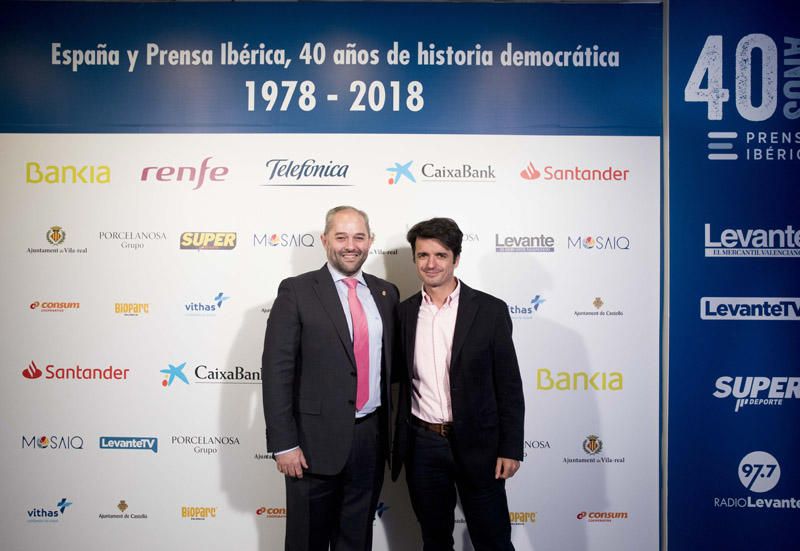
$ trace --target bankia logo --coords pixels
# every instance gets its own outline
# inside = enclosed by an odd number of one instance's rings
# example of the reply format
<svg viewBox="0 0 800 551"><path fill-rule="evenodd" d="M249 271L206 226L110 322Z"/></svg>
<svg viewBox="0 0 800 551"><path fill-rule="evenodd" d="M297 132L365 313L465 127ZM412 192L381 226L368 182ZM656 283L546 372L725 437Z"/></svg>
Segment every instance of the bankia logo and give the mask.
<svg viewBox="0 0 800 551"><path fill-rule="evenodd" d="M625 235L590 235L586 236L578 235L573 236L568 236L567 241L568 249L575 249L585 251L595 251L630 250L631 246L630 238Z"/></svg>
<svg viewBox="0 0 800 551"><path fill-rule="evenodd" d="M21 449L40 449L63 450L84 450L84 440L82 436L78 435L67 435L29 436L22 435Z"/></svg>
<svg viewBox="0 0 800 551"><path fill-rule="evenodd" d="M738 413L741 409L747 406L769 407L784 406L784 400L800 399L800 376L733 376L726 375L716 378L715 389L713 396L718 399L734 399L734 412Z"/></svg>
<svg viewBox="0 0 800 551"><path fill-rule="evenodd" d="M180 249L187 250L231 250L235 248L237 243L237 232L183 232L180 237Z"/></svg>
<svg viewBox="0 0 800 551"><path fill-rule="evenodd" d="M319 161L313 158L300 159L272 158L266 161L266 182L260 185L268 187L350 187L354 184L348 183L348 173L350 165L337 160Z"/></svg>
<svg viewBox="0 0 800 551"><path fill-rule="evenodd" d="M781 477L781 467L775 456L768 452L760 450L747 453L739 462L737 471L739 482L750 494L742 495L740 490L738 495L723 497L713 497L713 504L715 508L737 509L754 509L769 510L800 509L800 497L787 495L754 498L752 494L765 494L772 491L777 487ZM732 475L729 479L733 485Z"/></svg>
<svg viewBox="0 0 800 551"><path fill-rule="evenodd" d="M33 311L53 313L59 313L75 311L81 308L80 302L66 301L59 301L44 300L40 301L34 301L29 305L29 309Z"/></svg>
<svg viewBox="0 0 800 551"><path fill-rule="evenodd" d="M477 163L470 161L462 161L450 162L426 161L420 164L420 181L431 183L495 183L497 179L494 166L490 163L483 162Z"/></svg>
<svg viewBox="0 0 800 551"><path fill-rule="evenodd" d="M25 164L26 184L109 184L111 180L111 170L108 165L101 165L88 164L80 165L76 164L54 165L43 164L36 161L30 161Z"/></svg>
<svg viewBox="0 0 800 551"><path fill-rule="evenodd" d="M517 304L508 304L509 313L512 319L532 319L534 314L539 311L540 306L546 301L542 296L537 294L527 303Z"/></svg>
<svg viewBox="0 0 800 551"><path fill-rule="evenodd" d="M24 378L33 380L43 378L48 380L52 379L59 380L98 381L126 381L130 372L129 368L115 368L111 365L105 368L83 368L79 364L74 367L57 367L53 364L47 364L43 372L36 364L34 360L27 367L21 371Z"/></svg>
<svg viewBox="0 0 800 551"><path fill-rule="evenodd" d="M181 506L181 518L196 521L203 521L217 518L218 512L218 507L200 506Z"/></svg>
<svg viewBox="0 0 800 551"><path fill-rule="evenodd" d="M156 231L100 231L98 235L99 240L114 243L118 243L120 248L128 250L135 250L144 249L146 245L152 242L162 241L166 241L167 237L164 232Z"/></svg>
<svg viewBox="0 0 800 551"><path fill-rule="evenodd" d="M726 228L719 231L713 231L710 223L705 223L704 228L705 257L776 257L787 258L800 256L800 230L795 230L791 224L783 228L766 229L760 228Z"/></svg>
<svg viewBox="0 0 800 551"><path fill-rule="evenodd" d="M535 235L502 235L495 233L495 251L499 253L551 253L555 252L555 238L551 236L543 234Z"/></svg>
<svg viewBox="0 0 800 551"><path fill-rule="evenodd" d="M220 291L213 298L210 302L204 302L200 301L196 302L189 302L184 305L186 315L193 316L212 316L216 315L226 301L231 298Z"/></svg>
<svg viewBox="0 0 800 551"><path fill-rule="evenodd" d="M101 436L99 439L99 448L109 450L125 450L158 452L158 438L151 436L144 437L124 436Z"/></svg>
<svg viewBox="0 0 800 551"><path fill-rule="evenodd" d="M69 246L59 247L59 245L63 245L67 240L67 232L62 226L54 225L47 230L45 236L46 242L53 247L44 247L36 248L30 247L26 250L30 254L45 253L58 254L84 254L88 252L88 248L77 248Z"/></svg>
<svg viewBox="0 0 800 551"><path fill-rule="evenodd" d="M599 167L590 167L578 165L560 166L554 166L549 164L537 163L542 167L541 171L537 169L533 161L529 161L520 172L521 179L525 181L541 181L593 183L620 182L627 182L630 176L630 169L617 167L611 165Z"/></svg>
<svg viewBox="0 0 800 551"><path fill-rule="evenodd" d="M558 371L554 373L548 368L538 368L536 374L536 390L547 391L623 391L623 376L621 372L614 372L599 371L591 373L582 371L571 372L563 371Z"/></svg>
<svg viewBox="0 0 800 551"><path fill-rule="evenodd" d="M253 233L253 247L278 248L310 248L315 246L315 240L313 234L309 233L261 233L263 234Z"/></svg>
<svg viewBox="0 0 800 551"><path fill-rule="evenodd" d="M403 179L405 179L412 183L416 183L416 179L411 170L412 161L408 161L405 163L394 162L393 166L386 169L386 171L393 175L388 178L388 185L400 184Z"/></svg>
<svg viewBox="0 0 800 551"><path fill-rule="evenodd" d="M54 508L37 507L27 511L27 521L31 523L54 523L59 522L61 518L69 507L74 504L66 499L68 498L62 498L57 503Z"/></svg>
<svg viewBox="0 0 800 551"><path fill-rule="evenodd" d="M592 434L588 434L583 440L581 444L581 449L585 452L583 456L563 457L563 463L570 464L621 464L625 463L625 456L612 457L604 453L604 445L599 436Z"/></svg>
<svg viewBox="0 0 800 551"><path fill-rule="evenodd" d="M170 165L160 166L147 166L143 168L140 178L141 182L190 184L192 190L199 190L207 181L215 183L224 182L229 172L229 168L225 166L210 166L210 162L213 157L206 157L200 162L199 166L174 166Z"/></svg>
<svg viewBox="0 0 800 551"><path fill-rule="evenodd" d="M279 518L286 518L286 507L261 507L256 510L257 517L274 519Z"/></svg>
<svg viewBox="0 0 800 551"><path fill-rule="evenodd" d="M800 319L800 297L701 297L700 302L700 318L704 320L758 320L781 321L792 321Z"/></svg>

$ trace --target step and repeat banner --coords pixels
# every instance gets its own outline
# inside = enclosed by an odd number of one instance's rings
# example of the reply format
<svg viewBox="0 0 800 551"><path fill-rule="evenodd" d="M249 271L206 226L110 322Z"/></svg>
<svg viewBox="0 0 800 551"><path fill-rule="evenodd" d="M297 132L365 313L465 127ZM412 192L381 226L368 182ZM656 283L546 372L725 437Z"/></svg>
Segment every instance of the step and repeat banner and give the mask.
<svg viewBox="0 0 800 551"><path fill-rule="evenodd" d="M37 550L55 545L64 549L281 549L286 515L283 481L266 455L260 373L264 329L280 279L320 267L326 258L319 239L327 209L349 203L369 212L376 240L364 270L396 282L404 298L419 289L405 233L414 222L434 216L452 216L466 233L458 277L508 302L526 395L525 462L508 486L514 545L521 550L582 550L657 549L659 544L659 367L661 175L662 7L657 5L291 4L11 4L0 6L0 148L3 269L2 357L0 530L3 550ZM419 550L421 539L403 484L386 481L375 520L375 550ZM788 449L742 443L743 449L773 453L791 478ZM712 218L712 240L725 228L749 227L745 220ZM457 549L472 549L460 509L456 512ZM702 296L734 296L739 288L705 289ZM721 437L708 444L733 447L742 440ZM778 190L760 177L752 184Z"/></svg>
<svg viewBox="0 0 800 551"><path fill-rule="evenodd" d="M702 3L682 1L670 2L670 216L671 220L668 505L668 544L670 549L797 550L797 537L791 532L800 508L800 470L797 428L800 423L800 238L800 177L800 6L793 1L735 2L707 0Z"/></svg>

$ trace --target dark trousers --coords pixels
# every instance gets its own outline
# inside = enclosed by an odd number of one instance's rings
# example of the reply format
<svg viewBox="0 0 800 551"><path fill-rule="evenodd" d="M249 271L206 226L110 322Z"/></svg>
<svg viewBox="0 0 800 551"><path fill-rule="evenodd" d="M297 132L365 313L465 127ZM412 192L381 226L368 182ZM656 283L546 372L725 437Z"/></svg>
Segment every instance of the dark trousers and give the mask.
<svg viewBox="0 0 800 551"><path fill-rule="evenodd" d="M305 473L302 479L286 477L287 515L285 547L287 551L349 551L369 551L372 546L372 526L383 479L384 470L383 465L384 459L379 438L379 415L373 415L364 421L354 425L354 438L349 458L342 472L336 475L327 476Z"/></svg>
<svg viewBox="0 0 800 551"><path fill-rule="evenodd" d="M449 440L424 428L412 426L410 448L406 474L412 505L421 527L424 551L452 551L454 547L453 532L457 489L460 499L471 541L476 551L513 551L510 522L504 480L495 480L493 470L476 482L473 477L467 478L454 459Z"/></svg>

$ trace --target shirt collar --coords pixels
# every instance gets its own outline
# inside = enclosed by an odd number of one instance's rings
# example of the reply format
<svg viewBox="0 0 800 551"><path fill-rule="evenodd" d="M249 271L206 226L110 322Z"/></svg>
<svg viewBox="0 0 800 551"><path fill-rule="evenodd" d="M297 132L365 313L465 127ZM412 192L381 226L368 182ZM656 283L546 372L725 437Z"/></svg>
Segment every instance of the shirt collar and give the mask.
<svg viewBox="0 0 800 551"><path fill-rule="evenodd" d="M329 264L326 264L329 271L332 277L334 282L338 282L347 278L354 278L360 283L366 286L366 282L363 275L363 271L359 270L355 275L349 276L343 274L339 271Z"/></svg>
<svg viewBox="0 0 800 551"><path fill-rule="evenodd" d="M455 301L459 299L460 293L460 282L456 277L456 286L452 293L445 299L443 306L449 306ZM421 293L422 293L423 302L426 304L434 304L432 300L425 290L423 285Z"/></svg>

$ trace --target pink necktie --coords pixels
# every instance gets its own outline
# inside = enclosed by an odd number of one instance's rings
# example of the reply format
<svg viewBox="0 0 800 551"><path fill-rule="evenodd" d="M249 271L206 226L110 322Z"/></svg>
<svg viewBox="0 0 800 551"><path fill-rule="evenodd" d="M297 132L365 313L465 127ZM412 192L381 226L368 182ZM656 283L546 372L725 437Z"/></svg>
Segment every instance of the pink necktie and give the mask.
<svg viewBox="0 0 800 551"><path fill-rule="evenodd" d="M369 333L367 319L362 305L357 295L356 288L358 281L353 278L345 278L344 282L348 287L348 301L353 329L353 344L357 370L357 386L356 407L359 411L366 403L369 396Z"/></svg>

